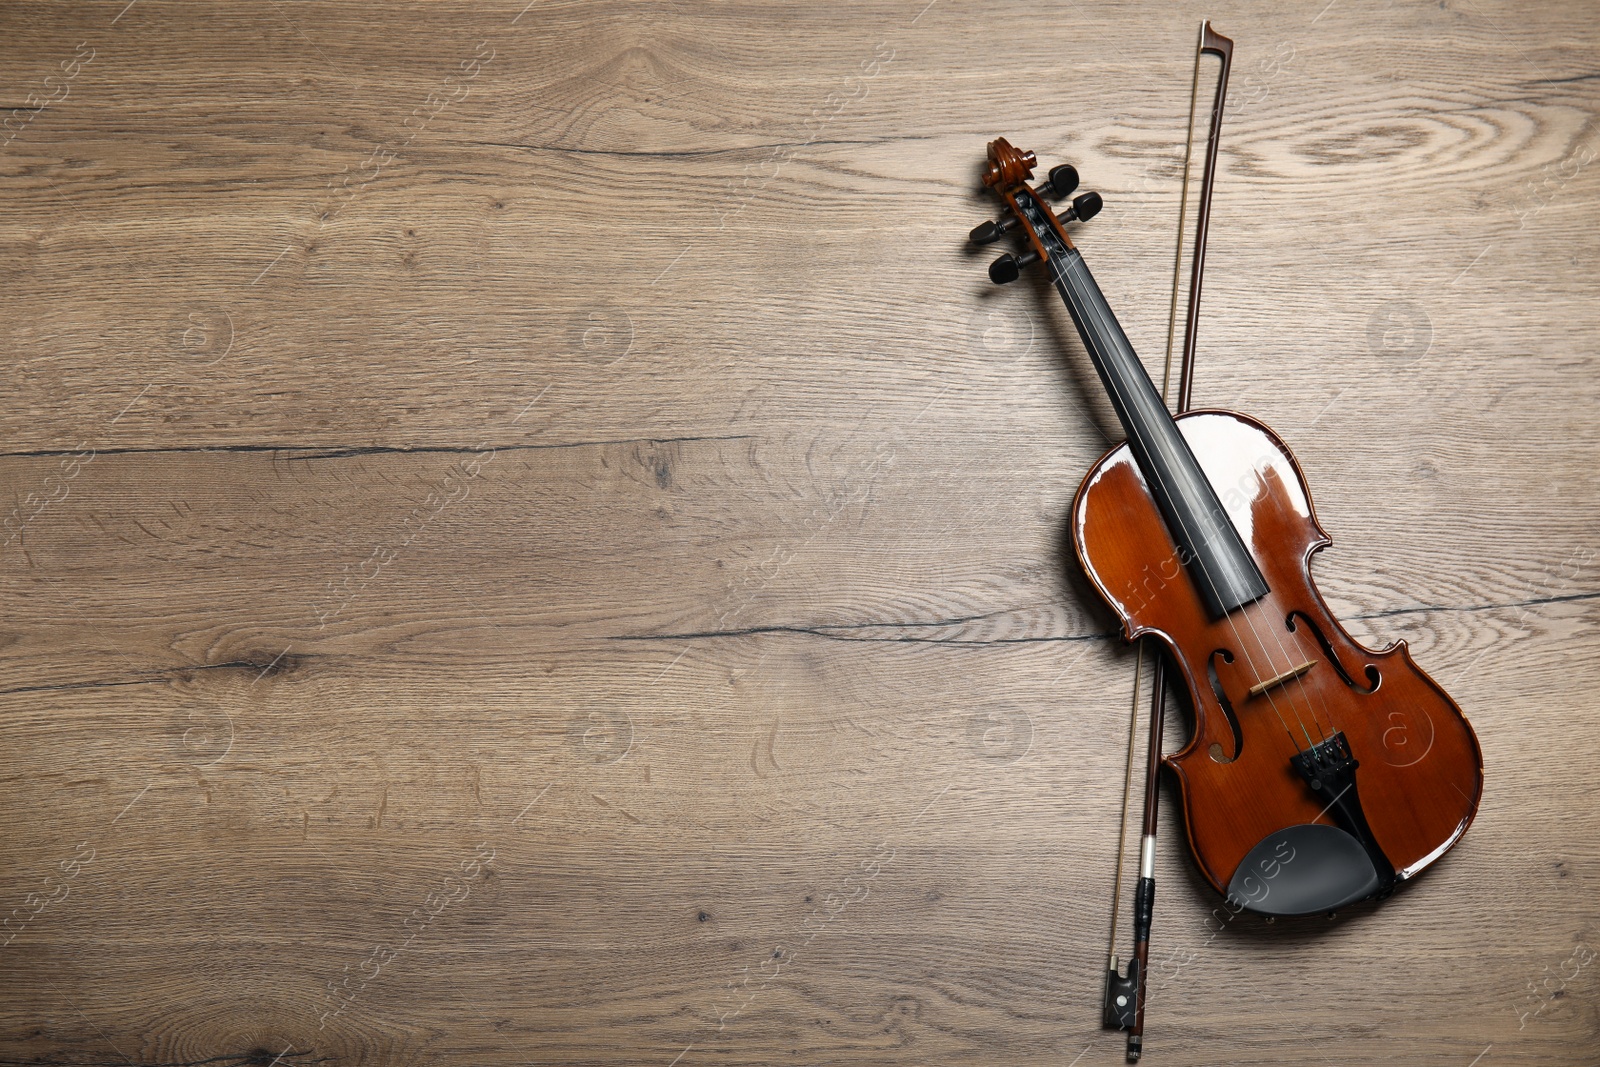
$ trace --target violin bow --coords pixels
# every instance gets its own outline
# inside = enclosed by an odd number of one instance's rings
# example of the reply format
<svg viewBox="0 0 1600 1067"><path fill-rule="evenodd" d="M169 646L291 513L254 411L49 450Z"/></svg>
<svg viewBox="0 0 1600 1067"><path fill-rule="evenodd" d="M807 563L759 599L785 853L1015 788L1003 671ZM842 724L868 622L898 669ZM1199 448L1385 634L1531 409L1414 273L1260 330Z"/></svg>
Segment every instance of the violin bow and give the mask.
<svg viewBox="0 0 1600 1067"><path fill-rule="evenodd" d="M1165 654L1153 649L1151 676L1152 691L1145 780L1139 875L1135 888L1133 914L1134 951L1126 975L1120 973L1116 942L1145 650L1143 639L1137 651L1122 814L1114 888L1108 969L1103 1006L1103 1023L1107 1028L1128 1030L1126 1062L1137 1063L1141 1057L1146 1002L1149 940L1154 898L1154 863L1159 803L1159 782L1166 689ZM1190 408L1200 302L1211 201L1220 132L1234 41L1215 32L1208 21L1202 21L1196 50L1186 144L1162 391L1164 402L1169 393L1191 171L1194 122L1202 57L1208 53L1220 57L1220 68L1210 120L1198 203L1176 412L1181 415Z"/></svg>

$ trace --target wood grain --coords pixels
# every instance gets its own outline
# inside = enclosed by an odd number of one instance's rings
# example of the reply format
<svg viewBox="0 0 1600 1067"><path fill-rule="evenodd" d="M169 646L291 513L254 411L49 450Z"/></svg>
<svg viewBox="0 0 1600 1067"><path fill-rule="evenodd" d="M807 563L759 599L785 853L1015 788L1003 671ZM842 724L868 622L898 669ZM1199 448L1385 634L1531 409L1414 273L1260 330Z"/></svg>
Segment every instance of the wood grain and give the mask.
<svg viewBox="0 0 1600 1067"><path fill-rule="evenodd" d="M1487 786L1477 822L1447 859L1385 905L1310 923L1229 919L1170 835L1160 852L1148 1058L1169 1065L1600 1063L1600 813L1590 771L1600 750L1596 473L1596 28L1582 3L1036 5L627 2L191 5L10 3L0 14L0 264L9 373L0 418L0 736L4 741L0 1062L70 1064L739 1064L1120 1063L1120 1040L1097 1028L1133 658L1068 557L1066 511L1114 425L1069 325L1040 284L993 289L963 236L993 210L975 178L994 135L1077 167L1108 207L1075 236L1136 347L1154 367L1162 350L1194 27L1204 15L1238 42L1212 228L1196 404L1247 410L1292 445L1335 545L1317 559L1316 582L1358 641L1401 639L1462 706L1482 741Z"/></svg>

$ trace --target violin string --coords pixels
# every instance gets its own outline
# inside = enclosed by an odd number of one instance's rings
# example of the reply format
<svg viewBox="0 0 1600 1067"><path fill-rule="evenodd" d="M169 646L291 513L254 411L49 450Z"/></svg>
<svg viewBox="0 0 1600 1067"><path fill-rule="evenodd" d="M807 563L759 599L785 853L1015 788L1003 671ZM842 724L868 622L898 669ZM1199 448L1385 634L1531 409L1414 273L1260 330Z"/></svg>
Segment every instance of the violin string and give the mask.
<svg viewBox="0 0 1600 1067"><path fill-rule="evenodd" d="M1172 286L1169 303L1169 315L1162 394L1163 404L1167 402L1174 342L1178 299L1180 289L1187 213L1194 141L1194 125L1198 99L1198 82L1206 24L1203 20L1201 27L1201 38L1197 46L1191 84L1191 97L1186 130L1184 165L1180 196L1180 207ZM1320 735L1324 732L1321 723L1316 721L1315 709L1310 709ZM1211 146L1208 134L1208 153Z"/></svg>
<svg viewBox="0 0 1600 1067"><path fill-rule="evenodd" d="M1248 611L1233 611L1224 615L1250 671L1260 681L1268 677L1259 671L1238 627L1235 615L1243 615L1258 645L1259 650L1267 659L1270 667L1271 655ZM1038 235L1041 240L1048 239L1058 253L1049 257L1048 265L1052 275L1063 289L1068 288L1061 261L1066 249L1050 232ZM1173 514L1180 528L1176 540L1181 540L1194 549L1204 542L1193 536L1180 508L1175 508ZM1287 733L1295 751L1299 752L1300 748L1272 692L1270 688L1261 694L1266 697L1269 705ZM1123 410L1133 410L1116 381L1114 375L1106 375L1107 387ZM1291 698L1286 702L1310 748L1315 744ZM1221 600L1215 581L1199 560L1196 568L1207 582L1217 599ZM1151 438L1150 445L1159 450L1166 442L1159 437ZM1166 457L1175 467L1181 465L1177 456L1169 452ZM1034 228L1033 220L1028 219L1029 228ZM1230 529L1235 529L1224 514ZM1027 212L1018 212L1026 218ZM1084 312L1093 310L1085 307Z"/></svg>
<svg viewBox="0 0 1600 1067"><path fill-rule="evenodd" d="M1324 726L1322 721L1318 716L1309 691L1305 682L1305 673L1295 675L1293 682L1300 691L1302 699L1311 715L1313 724L1317 727L1321 740L1326 741L1331 735L1330 731L1334 724L1334 717L1324 695L1318 689L1316 702L1320 704L1328 725ZM1279 649L1290 669L1294 668L1293 658L1285 646L1283 634L1278 630L1275 619L1268 619L1268 628L1275 636ZM1265 480L1258 475L1258 479L1262 482L1262 491L1266 489Z"/></svg>
<svg viewBox="0 0 1600 1067"><path fill-rule="evenodd" d="M1257 669L1248 647L1239 630L1235 616L1242 614L1265 655L1265 645L1246 611L1227 612L1223 617L1234 634L1235 640L1250 672L1259 679L1264 677ZM1205 543L1190 532L1181 508L1173 508L1173 514L1180 529L1177 538L1194 548ZM1283 726L1295 751L1301 750L1270 689L1262 694ZM1114 375L1106 375L1107 387L1123 410L1133 410L1117 384ZM1052 274L1065 289L1066 281L1060 262L1061 255L1052 255L1049 260ZM1195 568L1206 581L1220 603L1221 598L1215 582L1197 556ZM1290 709L1307 740L1308 747L1314 743L1291 703ZM1181 465L1177 456L1170 453L1166 456L1174 467ZM1164 442L1158 437L1151 440L1150 444L1158 450ZM1227 520L1231 529L1231 520ZM1051 242L1059 246L1059 242Z"/></svg>
<svg viewBox="0 0 1600 1067"><path fill-rule="evenodd" d="M1234 636L1237 645L1251 673L1259 679L1266 677L1257 668L1248 646L1239 630L1235 616L1243 615L1246 623L1259 645L1259 649L1268 659L1270 667L1270 656L1255 624L1248 612L1235 610L1223 616ZM1296 753L1302 751L1269 688L1262 693L1287 734ZM1179 534L1182 540L1193 546L1203 544L1202 540L1194 537L1189 530L1180 509L1174 509L1174 516L1180 528ZM1198 559L1196 569L1205 580L1218 600L1221 600L1215 581ZM1308 747L1315 744L1293 704L1291 699L1288 703L1290 712L1296 719L1307 742ZM1107 375L1108 389L1126 406L1126 399L1116 384L1114 377ZM1059 256L1053 256L1050 261L1053 275L1065 282L1059 266ZM1159 439L1153 442L1159 448ZM1170 456L1176 466L1176 457Z"/></svg>
<svg viewBox="0 0 1600 1067"><path fill-rule="evenodd" d="M1162 394L1164 403L1167 395L1167 382L1170 376L1172 347L1174 340L1183 246L1183 229L1188 200L1188 188L1191 169L1194 119L1197 103L1200 52L1197 51L1191 93L1188 136L1186 140L1185 160L1179 219L1180 232L1170 301L1166 361ZM1324 741L1329 734L1318 717L1305 686L1303 675L1297 675L1295 680L1318 733ZM1290 658L1274 620L1269 620L1268 628L1276 637L1279 650L1284 655L1287 670L1296 665L1289 662ZM1322 700L1323 710L1331 724L1332 716L1325 700ZM1262 492L1266 484L1262 479Z"/></svg>
<svg viewBox="0 0 1600 1067"><path fill-rule="evenodd" d="M1170 377L1184 245L1185 228L1194 139L1194 121L1197 108L1199 68L1203 49L1206 24L1203 20L1201 27L1201 39L1197 47L1191 85L1191 96L1186 135L1183 177L1180 196L1180 208L1172 287L1170 297L1165 366L1163 378L1162 399L1166 402ZM1307 693L1302 675L1295 678L1319 734L1325 741L1329 734L1319 719ZM1331 725L1332 714L1323 698L1323 710ZM1279 634L1279 649L1289 658ZM1208 153L1211 146L1208 135Z"/></svg>
<svg viewBox="0 0 1600 1067"><path fill-rule="evenodd" d="M1248 611L1235 610L1224 615L1249 670L1259 681L1269 677L1258 670L1248 646L1239 630L1235 615L1243 615L1270 667L1270 653ZM1047 266L1056 282L1064 291L1070 289L1061 262L1067 247L1048 229L1041 233L1027 211L1019 211L1018 215L1024 219L1041 243L1048 243L1055 252L1047 259ZM1272 692L1270 688L1262 693L1288 736L1295 753L1302 751ZM1184 519L1181 508L1175 508L1173 514L1180 528L1174 540L1187 543L1193 550L1205 542L1194 537ZM1113 396L1115 402L1124 410L1133 410L1116 382L1114 375L1107 375L1105 379L1108 390ZM1286 702L1310 748L1314 743L1291 698ZM1210 587L1217 600L1221 600L1215 581L1200 562L1196 568ZM1151 446L1159 450L1165 442L1160 436L1150 440ZM1169 452L1166 457L1174 467L1182 466L1177 456ZM1236 529L1224 513L1223 518L1237 535ZM1099 314L1094 308L1082 308L1082 312Z"/></svg>
<svg viewBox="0 0 1600 1067"><path fill-rule="evenodd" d="M1161 396L1164 405L1168 404L1178 301L1181 283L1189 190L1192 172L1195 115L1197 111L1199 68L1203 51L1204 27L1202 23L1202 44L1198 46L1192 71L1190 104L1186 129L1184 163L1180 193L1180 205L1169 308L1169 316ZM1296 682L1319 735L1325 740L1328 735L1305 688L1303 676L1296 676ZM1276 637L1280 652L1289 660L1281 635L1276 633L1276 627L1269 625ZM1332 717L1324 699L1323 708L1331 723ZM1295 664L1288 664L1286 669L1291 669Z"/></svg>
<svg viewBox="0 0 1600 1067"><path fill-rule="evenodd" d="M1166 309L1166 359L1162 367L1162 406L1166 406L1173 382L1173 340L1178 334L1178 291L1184 269L1184 237L1189 211L1189 176L1195 152L1195 103L1200 95L1200 51L1196 46L1194 76L1189 81L1189 124L1184 131L1184 180L1178 198L1178 241L1173 251L1173 295ZM1144 641L1140 640L1133 662L1133 710L1128 728L1128 772L1123 778L1122 801L1122 827L1117 834L1117 875L1112 891L1110 915L1110 944L1112 948L1112 960L1116 959L1118 901L1122 901L1122 873L1123 855L1128 847L1128 802L1133 794L1133 765L1134 741L1139 733L1139 685L1144 674ZM1166 693L1156 693L1150 705L1150 715L1163 715L1166 711Z"/></svg>
<svg viewBox="0 0 1600 1067"><path fill-rule="evenodd" d="M1204 38L1207 22L1202 21L1200 41L1197 46L1191 84L1191 96L1186 133L1183 176L1180 195L1180 207L1172 286L1169 304L1169 317L1162 394L1163 404L1167 401L1182 269L1189 187L1192 169L1192 151L1194 143L1194 122L1197 109L1200 61L1203 54ZM1316 715L1315 708L1310 708L1314 724L1325 741L1328 735ZM1304 698L1305 694L1303 679L1297 677ZM1309 709L1310 705L1309 697L1305 697ZM1324 700L1324 712L1329 711ZM1208 134L1208 153L1211 146ZM1281 636L1279 643L1282 652Z"/></svg>
<svg viewBox="0 0 1600 1067"><path fill-rule="evenodd" d="M1180 193L1180 204L1161 394L1163 406L1168 407L1178 299L1180 289L1194 139L1194 119L1197 108L1199 68L1202 52L1197 48L1191 83L1191 95L1186 132L1184 163ZM1117 860L1114 883L1110 941L1110 962L1115 970L1116 935L1121 901L1120 890L1125 857L1127 829L1140 700L1144 646L1142 641L1137 649L1130 722L1129 748L1127 754ZM1326 741L1327 735L1306 692L1303 676L1295 677L1320 736ZM1263 692L1296 751L1299 746L1269 691ZM1230 613L1226 618L1253 674L1257 672ZM1163 693L1153 693L1151 715L1164 714ZM1201 564L1199 568L1216 594L1215 582ZM1310 746L1310 736L1296 712L1295 716ZM1260 639L1254 623L1247 617L1253 636ZM1331 724L1333 718L1324 699L1323 708ZM1052 257L1052 273L1059 273L1056 257ZM1280 636L1277 642L1287 661L1288 657Z"/></svg>
<svg viewBox="0 0 1600 1067"><path fill-rule="evenodd" d="M1292 680L1300 692L1301 699L1317 730L1320 740L1326 741L1330 735L1321 718L1317 715L1316 707L1306 686L1303 673L1294 676ZM1266 619L1266 628L1274 637L1274 642L1282 655L1286 670L1293 670L1297 665L1284 642L1283 634L1279 631L1275 615ZM1317 703L1321 704L1324 715L1331 725L1333 717L1325 698L1318 692ZM1263 494L1266 488L1265 479L1258 474L1257 479L1261 482ZM1287 701L1293 708L1293 695L1287 695ZM1270 661L1270 651L1263 649Z"/></svg>

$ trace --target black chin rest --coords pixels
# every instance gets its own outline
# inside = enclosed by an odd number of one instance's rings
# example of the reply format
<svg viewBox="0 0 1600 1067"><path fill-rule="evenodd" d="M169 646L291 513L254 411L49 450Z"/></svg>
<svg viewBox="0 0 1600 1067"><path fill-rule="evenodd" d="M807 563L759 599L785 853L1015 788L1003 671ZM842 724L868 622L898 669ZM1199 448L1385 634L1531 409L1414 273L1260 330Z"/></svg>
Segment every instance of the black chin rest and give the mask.
<svg viewBox="0 0 1600 1067"><path fill-rule="evenodd" d="M1330 911L1376 894L1380 886L1380 876L1366 850L1356 838L1338 827L1324 824L1301 824L1273 833L1253 847L1230 879L1228 900L1260 914L1276 916L1304 915Z"/></svg>

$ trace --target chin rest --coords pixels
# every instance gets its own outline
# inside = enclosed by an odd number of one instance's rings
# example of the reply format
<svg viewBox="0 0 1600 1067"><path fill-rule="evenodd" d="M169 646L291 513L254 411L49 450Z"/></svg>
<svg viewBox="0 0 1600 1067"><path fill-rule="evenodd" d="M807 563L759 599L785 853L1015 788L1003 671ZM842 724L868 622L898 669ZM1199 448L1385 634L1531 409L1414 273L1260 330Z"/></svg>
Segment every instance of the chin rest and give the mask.
<svg viewBox="0 0 1600 1067"><path fill-rule="evenodd" d="M1273 833L1252 848L1232 876L1228 892L1229 900L1259 914L1274 916L1304 915L1330 911L1377 894L1381 885L1380 874L1360 841L1344 830L1327 824L1300 824Z"/></svg>

